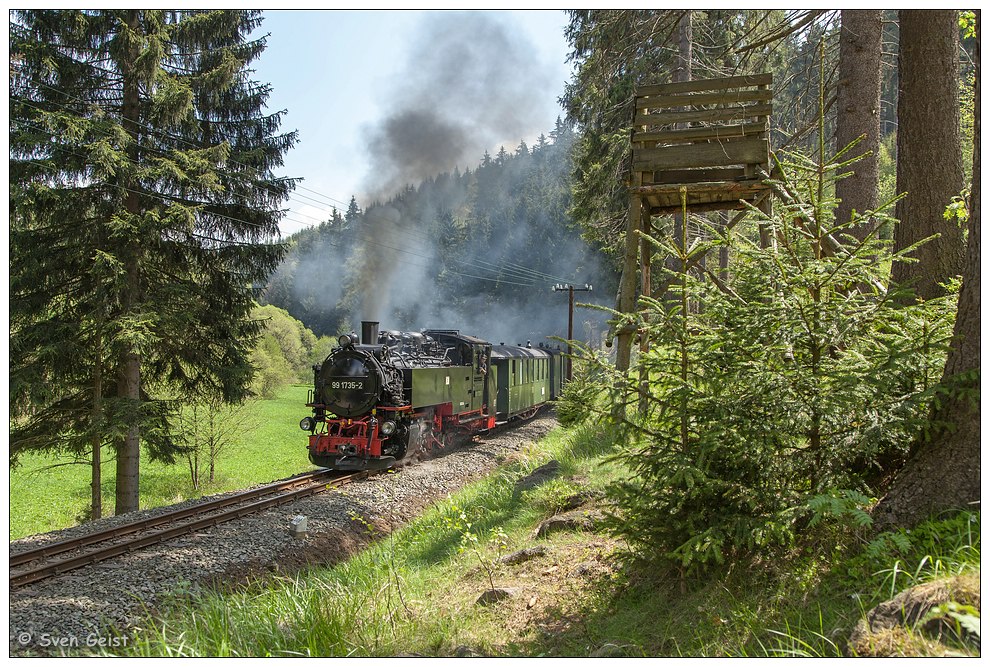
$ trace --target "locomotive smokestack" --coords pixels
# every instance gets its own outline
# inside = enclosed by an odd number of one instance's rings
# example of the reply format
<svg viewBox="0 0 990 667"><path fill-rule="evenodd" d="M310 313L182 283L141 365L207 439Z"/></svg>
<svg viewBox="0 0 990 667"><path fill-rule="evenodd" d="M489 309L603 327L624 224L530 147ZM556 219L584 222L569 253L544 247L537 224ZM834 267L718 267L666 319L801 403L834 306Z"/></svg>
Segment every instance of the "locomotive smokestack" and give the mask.
<svg viewBox="0 0 990 667"><path fill-rule="evenodd" d="M379 335L379 322L375 321L361 321L362 335L362 345L372 345L377 344Z"/></svg>

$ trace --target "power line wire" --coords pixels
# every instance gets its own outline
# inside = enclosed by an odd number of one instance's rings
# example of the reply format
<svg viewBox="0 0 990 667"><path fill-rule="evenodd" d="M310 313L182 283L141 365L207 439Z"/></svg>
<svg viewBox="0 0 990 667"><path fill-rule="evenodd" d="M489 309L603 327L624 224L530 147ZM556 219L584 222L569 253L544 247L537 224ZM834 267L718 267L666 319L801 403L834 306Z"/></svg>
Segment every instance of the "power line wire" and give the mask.
<svg viewBox="0 0 990 667"><path fill-rule="evenodd" d="M523 271L481 260L477 260L478 263L452 257L451 260L466 266L494 273L506 273L517 280L521 279L531 281L524 283L502 279L495 279L449 270L458 275L508 284L527 286L535 286L534 278L550 282L554 281L558 282L567 280L522 267ZM378 241L374 241L367 237L373 231L369 228L355 231L364 235L363 242L370 245L382 247L393 251L406 253L426 259L433 258L404 249L388 245ZM21 119L15 119L16 121L52 136L58 138L57 134L45 128ZM397 229L393 231L415 238L417 236L427 241L432 241L431 237L408 230ZM261 226L253 223L214 212L209 214L250 225ZM62 151L84 159L90 159L86 155L70 150L63 144L58 148ZM290 218L284 214L283 219L312 228L317 225ZM146 150L168 157L167 153L154 147L144 146ZM322 220L294 210L293 214L298 215L322 222ZM151 196L156 196L151 193L145 192L141 193L120 186L116 186L128 191ZM123 159L139 167L137 162L126 156ZM41 111L45 110L25 102L29 106ZM227 173L228 176L237 177L237 173ZM173 201L186 201L178 198L172 198ZM208 206L209 202L202 202L201 205ZM486 264L496 268L489 268L481 264ZM366 221L369 216L365 213ZM60 105L53 103L60 107L65 108ZM162 195L163 198L168 196Z"/></svg>
<svg viewBox="0 0 990 667"><path fill-rule="evenodd" d="M567 281L568 279L541 272L513 263L507 263L500 265L478 259L474 262L453 258L451 259L466 266L472 266L478 269L495 273L506 273L513 277L524 279L537 279L555 282ZM151 136L168 139L191 146L198 149L203 149L207 148L181 138L163 132L146 124L128 119L121 119L150 131ZM63 90L35 81L36 84L84 104L94 104L74 96ZM404 252L425 258L426 256L365 239L365 242L394 250L400 252ZM295 186L318 195L326 199L343 204L341 201L317 191L295 184ZM269 187L260 184L253 180L248 185L259 190L269 191ZM257 171L255 168L228 158L227 162L241 166L247 169ZM292 219L282 216L285 220L313 228L315 225ZM234 178L248 178L247 175L227 171L227 176ZM25 105L43 112L48 111L23 100L19 101ZM55 102L48 103L71 112L76 113L73 109ZM168 153L152 147L145 146L146 150L151 150L167 157ZM321 222L323 221L296 210L295 214ZM413 237L417 234L411 230L394 230ZM44 128L32 126L57 138L55 134ZM284 195L288 200L293 200L293 195L288 192ZM298 195L316 203L320 202L304 195ZM428 241L432 241L431 237L421 235L420 237ZM458 274L470 277L482 278L468 274ZM524 284L502 280L508 284ZM88 158L77 153L71 153L87 159ZM496 268L489 268L481 264L486 264ZM228 217L221 214L211 213L223 217ZM134 164L138 163L125 157ZM365 215L367 220L368 214L366 210ZM247 224L252 224L245 221L239 220ZM233 220L239 219L233 218L227 218Z"/></svg>

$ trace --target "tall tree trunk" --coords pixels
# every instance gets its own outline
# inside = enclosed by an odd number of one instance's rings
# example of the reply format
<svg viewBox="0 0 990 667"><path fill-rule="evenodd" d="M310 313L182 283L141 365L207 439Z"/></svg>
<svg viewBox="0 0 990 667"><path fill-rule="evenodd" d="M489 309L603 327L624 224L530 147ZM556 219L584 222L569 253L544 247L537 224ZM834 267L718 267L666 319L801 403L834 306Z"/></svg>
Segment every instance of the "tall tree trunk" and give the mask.
<svg viewBox="0 0 990 667"><path fill-rule="evenodd" d="M95 351L93 369L93 417L92 421L93 437L93 455L90 465L90 495L89 518L94 521L103 517L103 463L101 459L103 443L103 304L102 299L97 307L95 326L96 334L93 346Z"/></svg>
<svg viewBox="0 0 990 667"><path fill-rule="evenodd" d="M103 439L102 427L103 415L102 362L103 357L102 342L102 313L98 313L96 324L97 333L94 346L96 350L94 372L92 422L93 433L92 441L91 478L91 504L90 517L92 521L102 518L102 471L101 450Z"/></svg>
<svg viewBox="0 0 990 667"><path fill-rule="evenodd" d="M842 9L841 14L839 73L837 101L836 149L840 150L861 136L866 135L853 150L851 156L868 154L852 166L853 174L836 183L836 196L841 200L837 210L837 222L844 223L851 219L853 211L863 212L874 209L877 205L879 171L877 157L879 150L882 36L882 11ZM874 221L865 221L850 231L862 240L874 227Z"/></svg>
<svg viewBox="0 0 990 667"><path fill-rule="evenodd" d="M692 61L693 53L692 44L693 36L692 11L688 10L681 15L678 25L678 51L675 61L672 82L683 82L692 80ZM681 248L684 244L684 236L687 231L683 215L679 212L673 215L673 229L672 236L674 246ZM684 264L676 255L668 255L665 261L665 266L667 270L677 273L684 272ZM687 128L688 124L675 124L674 128ZM671 306L676 305L680 300L671 300Z"/></svg>
<svg viewBox="0 0 990 667"><path fill-rule="evenodd" d="M693 55L692 48L693 42L692 19L692 11L686 10L679 19L678 28L678 52L675 63L675 68L672 79L675 82L692 81L692 63Z"/></svg>
<svg viewBox="0 0 990 667"><path fill-rule="evenodd" d="M127 342L121 352L118 396L124 400L130 425L117 447L115 511L117 515L138 510L140 501L139 497L140 431L139 422L141 357L133 342ZM123 77L123 105L122 109L123 125L130 137L129 159L136 164L139 158L138 148L139 140L140 104L138 81L135 65L140 47L132 37L121 69ZM138 248L128 248L129 255L125 263L127 281L122 298L122 307L125 317L135 314L139 305L140 285ZM127 178L128 188L125 192L125 210L132 216L141 215L140 202L133 183ZM132 10L128 14L126 29L137 32L139 28L138 10Z"/></svg>
<svg viewBox="0 0 990 667"><path fill-rule="evenodd" d="M979 392L980 384L980 304L981 300L980 261L981 174L980 157L980 71L979 12L977 12L973 179L965 270L952 341L942 381L950 391L932 413L932 438L916 442L916 451L896 477L890 489L874 511L874 527L880 531L898 526L911 527L936 512L969 507L978 510L981 496L980 461L981 457Z"/></svg>
<svg viewBox="0 0 990 667"><path fill-rule="evenodd" d="M954 222L943 219L944 209L962 189L964 180L960 144L960 122L958 102L958 12L954 10L900 10L899 81L897 155L897 192L908 194L896 204L895 250L900 250L937 233L941 235L914 252L918 263L894 263L891 279L894 283L914 286L919 297L928 299L945 294L940 284L962 273L964 262L963 230Z"/></svg>
<svg viewBox="0 0 990 667"><path fill-rule="evenodd" d="M98 435L94 435L93 440L91 464L91 497L90 520L96 520L101 519L103 514L102 501L102 484L101 437Z"/></svg>

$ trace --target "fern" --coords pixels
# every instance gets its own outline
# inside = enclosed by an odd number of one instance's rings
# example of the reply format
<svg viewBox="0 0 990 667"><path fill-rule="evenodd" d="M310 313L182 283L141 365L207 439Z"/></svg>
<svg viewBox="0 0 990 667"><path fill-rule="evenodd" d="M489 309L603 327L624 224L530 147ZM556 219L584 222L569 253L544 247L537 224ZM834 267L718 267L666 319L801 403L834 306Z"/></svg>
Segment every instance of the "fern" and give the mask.
<svg viewBox="0 0 990 667"><path fill-rule="evenodd" d="M848 519L858 528L865 528L872 525L872 518L866 509L876 501L857 491L844 489L830 491L826 494L817 495L810 498L806 503L807 508L813 513L808 526L813 526L825 519L841 520Z"/></svg>

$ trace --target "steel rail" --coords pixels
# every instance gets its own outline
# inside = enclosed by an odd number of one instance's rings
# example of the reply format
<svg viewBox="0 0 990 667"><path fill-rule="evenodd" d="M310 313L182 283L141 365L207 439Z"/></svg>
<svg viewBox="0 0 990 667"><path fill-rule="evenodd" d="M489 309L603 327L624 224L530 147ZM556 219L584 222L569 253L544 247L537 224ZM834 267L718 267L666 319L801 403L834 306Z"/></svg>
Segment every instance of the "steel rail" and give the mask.
<svg viewBox="0 0 990 667"><path fill-rule="evenodd" d="M148 535L71 557L62 559L16 574L10 574L10 584L11 588L25 585L162 542L190 532L236 519L255 512L291 502L370 476L367 470L355 474L334 478L327 483L318 482L217 514L157 531ZM217 509L217 505L208 503L158 517L157 524L174 521ZM280 486L284 489L299 485L299 480L306 476L306 481L331 476L330 471L320 471L261 489ZM260 489L233 495L242 502L258 495L268 495L279 490L259 494ZM80 541L89 536L59 543L66 544ZM121 527L132 527L144 522L138 521ZM103 541L111 538L106 536Z"/></svg>
<svg viewBox="0 0 990 667"><path fill-rule="evenodd" d="M9 561L9 567L16 567L41 558L49 558L55 555L137 532L192 516L274 493L330 475L331 471L317 470L285 480L220 498L144 519L137 520L75 538L47 544L11 555Z"/></svg>

